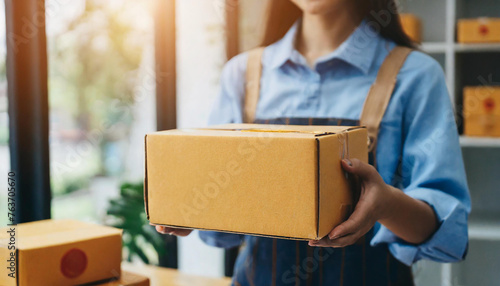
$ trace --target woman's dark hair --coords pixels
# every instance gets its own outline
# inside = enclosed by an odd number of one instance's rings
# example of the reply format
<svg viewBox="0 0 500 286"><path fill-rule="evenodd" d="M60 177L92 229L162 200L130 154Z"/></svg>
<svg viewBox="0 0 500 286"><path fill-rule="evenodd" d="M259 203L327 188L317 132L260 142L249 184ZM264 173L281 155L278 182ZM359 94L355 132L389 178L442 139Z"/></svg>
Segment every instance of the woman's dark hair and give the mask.
<svg viewBox="0 0 500 286"><path fill-rule="evenodd" d="M403 30L400 18L395 0L358 0L360 9L362 9L368 22L373 22L373 25L380 28L379 32L381 36L394 42L398 45L413 48L415 48L415 44ZM261 46L267 46L277 41L282 38L297 19L301 17L302 11L289 0L268 0L268 4L265 17L264 28Z"/></svg>

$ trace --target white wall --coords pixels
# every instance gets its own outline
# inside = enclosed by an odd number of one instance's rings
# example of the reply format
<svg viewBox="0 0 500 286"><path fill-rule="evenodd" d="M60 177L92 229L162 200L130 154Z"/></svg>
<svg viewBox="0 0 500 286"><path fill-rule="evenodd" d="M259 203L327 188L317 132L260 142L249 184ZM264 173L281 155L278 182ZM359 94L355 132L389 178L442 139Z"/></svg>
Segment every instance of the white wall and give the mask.
<svg viewBox="0 0 500 286"><path fill-rule="evenodd" d="M221 71L225 62L224 23L224 1L220 0L210 1L185 0L177 2L177 46L178 90L177 95L178 128L206 126L212 103L219 90L219 80ZM187 273L215 277L223 275L223 250L207 246L200 240L196 232L187 237L179 240L179 269Z"/></svg>

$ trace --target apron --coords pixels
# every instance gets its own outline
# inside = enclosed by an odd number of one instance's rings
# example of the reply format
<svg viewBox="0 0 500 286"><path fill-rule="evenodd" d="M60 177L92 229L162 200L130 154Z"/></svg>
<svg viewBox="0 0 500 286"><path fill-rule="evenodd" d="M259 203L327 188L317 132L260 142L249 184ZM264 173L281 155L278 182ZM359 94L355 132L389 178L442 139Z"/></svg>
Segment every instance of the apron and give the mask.
<svg viewBox="0 0 500 286"><path fill-rule="evenodd" d="M234 270L233 285L251 286L272 285L326 285L330 286L343 285L353 286L360 285L414 285L410 267L403 264L394 258L390 253L386 244L379 245L375 247L369 246L375 232L373 227L366 235L355 244L342 248L332 248L310 247L307 241L297 241L251 236L245 236L245 241L236 261ZM388 55L381 67L365 101L360 120L352 120L339 118L279 118L268 120L260 120L255 118L255 113L260 93L260 82L262 70L262 56L264 48L260 48L250 51L247 65L246 84L246 94L244 102L243 119L245 123L307 125L332 125L355 126L363 125L367 127L369 139L369 157L371 165L376 165L375 153L379 126L395 86L397 75L411 49L402 47L395 47Z"/></svg>

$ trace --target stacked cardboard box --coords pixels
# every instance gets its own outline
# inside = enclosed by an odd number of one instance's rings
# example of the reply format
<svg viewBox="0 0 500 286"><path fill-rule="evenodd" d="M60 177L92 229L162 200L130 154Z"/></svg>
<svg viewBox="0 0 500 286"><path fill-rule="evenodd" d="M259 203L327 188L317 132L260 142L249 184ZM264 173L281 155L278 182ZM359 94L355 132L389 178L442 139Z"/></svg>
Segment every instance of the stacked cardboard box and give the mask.
<svg viewBox="0 0 500 286"><path fill-rule="evenodd" d="M6 265L0 267L0 285L35 285L39 286L70 285L76 285L97 282L120 277L121 271L121 253L122 249L121 230L110 227L103 226L71 220L46 220L21 224L5 228L0 230L0 256Z"/></svg>
<svg viewBox="0 0 500 286"><path fill-rule="evenodd" d="M418 43L422 42L422 29L421 20L416 16L412 14L408 13L402 13L400 16L402 26L404 31L410 38L412 40Z"/></svg>
<svg viewBox="0 0 500 286"><path fill-rule="evenodd" d="M488 86L484 86L480 87L464 87L464 94L463 111L464 115L464 134L470 136L500 137L500 87Z"/></svg>
<svg viewBox="0 0 500 286"><path fill-rule="evenodd" d="M496 43L500 42L500 18L478 18L476 19L462 19L458 21L457 30L457 41L460 43Z"/></svg>

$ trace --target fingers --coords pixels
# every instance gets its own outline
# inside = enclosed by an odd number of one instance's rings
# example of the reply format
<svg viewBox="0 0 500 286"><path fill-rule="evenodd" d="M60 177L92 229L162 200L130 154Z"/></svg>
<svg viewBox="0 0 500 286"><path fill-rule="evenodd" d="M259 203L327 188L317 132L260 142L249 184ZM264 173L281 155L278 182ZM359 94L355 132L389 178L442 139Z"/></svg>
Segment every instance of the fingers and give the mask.
<svg viewBox="0 0 500 286"><path fill-rule="evenodd" d="M338 238L347 236L356 232L360 227L360 223L357 221L350 218L348 220L334 228L327 236L330 240L334 240Z"/></svg>
<svg viewBox="0 0 500 286"><path fill-rule="evenodd" d="M375 223L372 217L370 208L367 204L362 201L359 201L354 211L347 220L336 227L327 235L332 240L337 238L346 236L354 233L361 232L366 233Z"/></svg>
<svg viewBox="0 0 500 286"><path fill-rule="evenodd" d="M189 235L189 234L193 231L189 229L184 229L174 228L157 225L155 227L157 232L164 234L172 235L184 237Z"/></svg>
<svg viewBox="0 0 500 286"><path fill-rule="evenodd" d="M348 246L356 243L356 242L364 235L358 232L359 233L356 233L341 237L334 239L330 239L327 237L325 237L320 240L313 240L309 241L309 246L316 247L328 247L339 248Z"/></svg>
<svg viewBox="0 0 500 286"><path fill-rule="evenodd" d="M370 212L367 206L363 203L359 203L356 208L347 221L344 222L336 227L325 237L318 241L309 241L309 246L328 247L343 247L354 244L358 240L365 234L370 230L374 223L370 216Z"/></svg>
<svg viewBox="0 0 500 286"><path fill-rule="evenodd" d="M378 174L375 168L372 166L357 159L346 159L342 160L342 166L345 171L352 174L357 175L363 180L366 181L373 180L377 178Z"/></svg>

